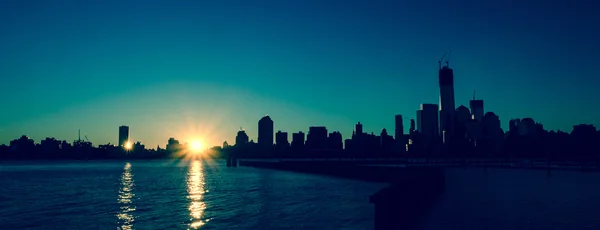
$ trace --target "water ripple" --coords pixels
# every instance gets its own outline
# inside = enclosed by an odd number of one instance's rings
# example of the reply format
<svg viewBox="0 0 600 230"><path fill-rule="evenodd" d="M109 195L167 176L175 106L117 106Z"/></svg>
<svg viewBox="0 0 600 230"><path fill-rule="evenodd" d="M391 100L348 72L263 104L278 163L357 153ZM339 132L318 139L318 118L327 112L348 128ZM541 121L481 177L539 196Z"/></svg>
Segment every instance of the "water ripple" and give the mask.
<svg viewBox="0 0 600 230"><path fill-rule="evenodd" d="M50 162L48 166L36 165L34 170L26 170L28 165L5 167L0 174L0 197L8 199L0 199L0 229L179 229L371 229L373 224L373 208L367 197L386 185L285 172L242 167L236 168L226 168L225 162L201 161L192 162L150 161L132 161L128 163L116 161L80 163L63 167L61 162ZM333 196L338 198L327 199Z"/></svg>
<svg viewBox="0 0 600 230"><path fill-rule="evenodd" d="M205 181L201 162L197 160L192 162L189 168L187 180L188 190L187 188L188 194L187 198L190 200L189 209L191 218L190 221L189 228L193 229L197 229L204 225L210 219L203 219L203 213L206 208L206 205L203 199Z"/></svg>
<svg viewBox="0 0 600 230"><path fill-rule="evenodd" d="M132 200L135 195L133 192L134 183L133 178L133 174L131 171L131 165L129 162L124 165L124 171L121 177L121 184L122 186L119 192L119 196L118 203L121 204L120 208L120 212L116 215L118 219L118 223L121 225L118 229L126 230L133 229L133 223L135 220L133 213L136 209L135 205L134 205Z"/></svg>

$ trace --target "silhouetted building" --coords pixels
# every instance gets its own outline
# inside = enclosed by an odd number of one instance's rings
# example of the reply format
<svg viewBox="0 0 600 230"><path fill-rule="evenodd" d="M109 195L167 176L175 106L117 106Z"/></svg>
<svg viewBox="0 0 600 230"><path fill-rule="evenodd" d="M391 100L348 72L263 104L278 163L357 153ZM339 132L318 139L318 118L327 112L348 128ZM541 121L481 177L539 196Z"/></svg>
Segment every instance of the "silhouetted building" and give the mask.
<svg viewBox="0 0 600 230"><path fill-rule="evenodd" d="M410 123L409 135L413 135L413 133L414 133L416 129L415 125L415 121L416 120L412 119L411 118Z"/></svg>
<svg viewBox="0 0 600 230"><path fill-rule="evenodd" d="M366 141L366 135L363 131L363 125L359 121L355 126L351 139L352 141L348 143L350 145L346 145L346 149L351 148L353 151L358 152L363 152L367 146Z"/></svg>
<svg viewBox="0 0 600 230"><path fill-rule="evenodd" d="M343 150L343 138L341 133L337 131L333 131L335 132L330 133L328 139L329 144L329 148L333 150Z"/></svg>
<svg viewBox="0 0 600 230"><path fill-rule="evenodd" d="M395 134L394 138L397 140L403 139L402 138L404 134L403 129L403 119L402 115L398 114L396 115L395 116Z"/></svg>
<svg viewBox="0 0 600 230"><path fill-rule="evenodd" d="M442 135L442 138L447 135L453 135L453 127L455 107L454 83L453 69L449 68L448 62L446 60L446 65L442 67L441 61L440 59L439 68L439 75L440 97L440 107L439 105L440 113L440 129L439 134Z"/></svg>
<svg viewBox="0 0 600 230"><path fill-rule="evenodd" d="M352 153L356 153L358 149L357 148L355 145L355 140L352 139L352 136L351 138L345 139L344 142L344 150L345 150ZM354 135L354 132L353 133Z"/></svg>
<svg viewBox="0 0 600 230"><path fill-rule="evenodd" d="M399 115L395 115L395 125L394 142L393 147L396 151L397 152L404 152L407 140L405 137L403 129L404 129L403 124L403 119L402 115L398 114Z"/></svg>
<svg viewBox="0 0 600 230"><path fill-rule="evenodd" d="M314 127L309 127L309 131L307 135L306 146L308 149L315 150L320 150L325 149L327 148L328 140L328 133L326 127L322 126L312 126Z"/></svg>
<svg viewBox="0 0 600 230"><path fill-rule="evenodd" d="M483 100L476 100L475 97L475 93L473 96L473 100L470 101L471 115L471 119L477 120L477 121L481 122L483 118L484 114L484 104Z"/></svg>
<svg viewBox="0 0 600 230"><path fill-rule="evenodd" d="M182 148L182 146L179 142L179 141L174 138L170 138L166 147L166 150L171 153L175 153L181 150Z"/></svg>
<svg viewBox="0 0 600 230"><path fill-rule="evenodd" d="M467 107L463 105L461 105L456 109L455 116L455 123L454 125L456 137L462 139L466 137L467 130L466 129L467 122L472 121L471 117L472 117L471 113Z"/></svg>
<svg viewBox="0 0 600 230"><path fill-rule="evenodd" d="M129 127L124 125L119 127L119 137L118 144L120 147L124 147L127 142L129 142Z"/></svg>
<svg viewBox="0 0 600 230"><path fill-rule="evenodd" d="M297 132L299 133L293 133L292 136L292 141L291 146L296 149L300 149L304 147L305 139L305 134L301 131Z"/></svg>
<svg viewBox="0 0 600 230"><path fill-rule="evenodd" d="M469 120L471 120L471 113L469 109L466 106L462 105L456 109L455 117L456 115L456 121L457 121L464 124Z"/></svg>
<svg viewBox="0 0 600 230"><path fill-rule="evenodd" d="M355 126L355 134L358 138L359 137L363 134L363 126L359 121Z"/></svg>
<svg viewBox="0 0 600 230"><path fill-rule="evenodd" d="M236 140L235 144L236 146L240 146L245 144L249 142L249 138L245 131L245 130L241 129L241 127L236 136Z"/></svg>
<svg viewBox="0 0 600 230"><path fill-rule="evenodd" d="M466 136L469 141L472 145L473 146L477 146L477 141L481 139L483 134L481 122L475 119L471 120L469 120L466 124Z"/></svg>
<svg viewBox="0 0 600 230"><path fill-rule="evenodd" d="M485 140L489 153L491 153L499 151L499 147L504 137L504 134L501 128L501 124L499 118L495 113L491 112L487 112L484 116L482 120L482 126L483 136Z"/></svg>
<svg viewBox="0 0 600 230"><path fill-rule="evenodd" d="M145 144L144 146L141 142L137 141L137 142L133 144L132 149L135 152L140 153L138 152L143 152L145 149Z"/></svg>
<svg viewBox="0 0 600 230"><path fill-rule="evenodd" d="M275 136L276 136L276 145L279 147L288 147L289 145L288 137L288 133L286 132L278 131Z"/></svg>
<svg viewBox="0 0 600 230"><path fill-rule="evenodd" d="M521 122L521 120L519 119L511 119L509 122L509 135L512 136L517 136L519 135L519 131L518 128Z"/></svg>
<svg viewBox="0 0 600 230"><path fill-rule="evenodd" d="M66 141L64 139L62 142L61 140L60 148L63 150L69 149L73 146Z"/></svg>
<svg viewBox="0 0 600 230"><path fill-rule="evenodd" d="M364 142L363 143L364 148L363 151L368 151L365 153L372 154L379 154L381 149L381 138L373 133L367 134L363 134Z"/></svg>
<svg viewBox="0 0 600 230"><path fill-rule="evenodd" d="M43 140L40 142L40 146L44 152L52 152L60 150L61 146L61 141L54 139L56 138L51 138L47 137L47 138Z"/></svg>
<svg viewBox="0 0 600 230"><path fill-rule="evenodd" d="M35 145L34 140L25 135L22 135L19 139L11 140L10 145L11 151L24 153L28 154L32 153L35 147Z"/></svg>
<svg viewBox="0 0 600 230"><path fill-rule="evenodd" d="M572 129L571 135L574 141L573 144L578 145L582 145L585 147L591 148L588 150L593 150L597 151L597 143L598 133L595 126L594 125L584 124L581 124L573 126L573 131Z"/></svg>
<svg viewBox="0 0 600 230"><path fill-rule="evenodd" d="M382 129L380 136L381 143L380 144L382 151L387 152L391 151L394 142L394 138L388 134L386 128ZM401 136L398 138L402 139L403 137Z"/></svg>
<svg viewBox="0 0 600 230"><path fill-rule="evenodd" d="M588 138L591 137L595 137L595 136L597 132L596 128L594 125L586 124L580 124L578 125L574 125L571 134L576 139L585 139L584 137Z"/></svg>
<svg viewBox="0 0 600 230"><path fill-rule="evenodd" d="M593 156L593 158L597 159L597 157L600 152L597 146L600 139L600 136L598 136L598 132L593 125L580 124L580 125L574 125L571 134L571 145L569 149L569 153L573 156L584 157L588 157Z"/></svg>
<svg viewBox="0 0 600 230"><path fill-rule="evenodd" d="M531 118L523 118L520 122L517 128L518 128L518 134L521 136L535 136L536 134L536 125L535 121Z"/></svg>
<svg viewBox="0 0 600 230"><path fill-rule="evenodd" d="M421 108L417 112L417 129L419 133L423 138L423 140L433 141L437 139L438 135L438 105L434 104L421 104Z"/></svg>
<svg viewBox="0 0 600 230"><path fill-rule="evenodd" d="M259 120L258 125L258 144L262 146L273 146L274 140L274 123L272 119L267 115Z"/></svg>

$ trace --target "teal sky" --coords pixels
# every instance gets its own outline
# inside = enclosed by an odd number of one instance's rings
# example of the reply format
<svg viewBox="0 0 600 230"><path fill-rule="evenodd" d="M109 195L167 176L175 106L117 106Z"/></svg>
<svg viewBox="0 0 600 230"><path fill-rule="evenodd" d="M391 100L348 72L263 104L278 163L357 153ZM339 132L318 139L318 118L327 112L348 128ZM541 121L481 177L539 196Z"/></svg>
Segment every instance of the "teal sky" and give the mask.
<svg viewBox="0 0 600 230"><path fill-rule="evenodd" d="M485 104L485 111L492 111L499 115L505 130L510 118L532 117L549 129L571 130L574 124L589 123L600 127L599 94L600 38L598 4L591 1L447 1L439 0L405 1L278 0L268 1L78 1L8 0L0 2L0 145L25 134L38 141L48 136L71 141L76 139L78 129L95 144L117 143L119 125L130 125L132 140L144 142L148 147L164 146L170 136L186 141L198 137L211 145L220 145L225 140L232 144L237 130L242 126L256 141L258 119L268 113L275 122L275 130L307 132L310 125L325 125L331 131L341 131L345 138L349 137L356 122L363 122L365 131L379 133L383 127L393 134L394 114L404 114L406 130L421 103L438 103L437 60L451 48L450 66L455 70L456 105L467 104L475 89Z"/></svg>

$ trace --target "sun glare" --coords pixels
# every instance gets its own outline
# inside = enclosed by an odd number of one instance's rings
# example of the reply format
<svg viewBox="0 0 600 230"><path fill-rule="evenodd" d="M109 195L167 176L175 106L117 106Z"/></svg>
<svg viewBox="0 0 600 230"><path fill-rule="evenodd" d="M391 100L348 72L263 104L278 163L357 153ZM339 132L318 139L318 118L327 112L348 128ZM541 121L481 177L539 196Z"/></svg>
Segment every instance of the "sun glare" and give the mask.
<svg viewBox="0 0 600 230"><path fill-rule="evenodd" d="M124 146L126 150L131 150L132 149L132 145L131 142L126 142Z"/></svg>
<svg viewBox="0 0 600 230"><path fill-rule="evenodd" d="M203 144L199 141L197 140L195 140L191 142L190 146L190 150L196 153L200 152L203 148Z"/></svg>

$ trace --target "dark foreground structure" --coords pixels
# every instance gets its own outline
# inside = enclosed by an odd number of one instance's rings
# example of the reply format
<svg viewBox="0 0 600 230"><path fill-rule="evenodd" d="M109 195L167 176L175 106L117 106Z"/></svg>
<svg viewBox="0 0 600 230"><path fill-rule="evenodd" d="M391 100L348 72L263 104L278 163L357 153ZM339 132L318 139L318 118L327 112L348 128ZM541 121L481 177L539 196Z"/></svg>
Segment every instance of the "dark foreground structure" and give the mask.
<svg viewBox="0 0 600 230"><path fill-rule="evenodd" d="M391 183L391 185L383 189L370 197L369 201L375 205L375 230L381 230L418 229L418 225L422 216L424 216L440 194L444 191L445 185L445 174L443 169L439 168L408 168L392 167L370 166L361 165L354 162L319 162L311 161L305 162L283 161L278 162L256 161L239 161L240 166L256 167L324 175L365 181Z"/></svg>

